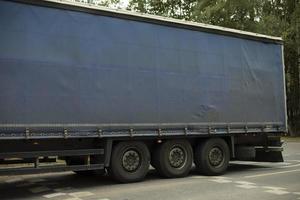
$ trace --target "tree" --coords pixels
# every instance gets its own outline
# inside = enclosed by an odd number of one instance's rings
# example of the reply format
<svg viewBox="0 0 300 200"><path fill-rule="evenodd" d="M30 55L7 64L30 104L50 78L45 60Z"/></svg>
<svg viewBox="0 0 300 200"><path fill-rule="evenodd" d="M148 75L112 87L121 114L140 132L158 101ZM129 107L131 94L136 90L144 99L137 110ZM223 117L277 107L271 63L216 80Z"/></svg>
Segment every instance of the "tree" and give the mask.
<svg viewBox="0 0 300 200"><path fill-rule="evenodd" d="M164 1L158 0L131 0L127 9L136 11L144 13L148 13L158 15L180 19L192 20L192 15L193 9L196 4L197 0L162 0Z"/></svg>

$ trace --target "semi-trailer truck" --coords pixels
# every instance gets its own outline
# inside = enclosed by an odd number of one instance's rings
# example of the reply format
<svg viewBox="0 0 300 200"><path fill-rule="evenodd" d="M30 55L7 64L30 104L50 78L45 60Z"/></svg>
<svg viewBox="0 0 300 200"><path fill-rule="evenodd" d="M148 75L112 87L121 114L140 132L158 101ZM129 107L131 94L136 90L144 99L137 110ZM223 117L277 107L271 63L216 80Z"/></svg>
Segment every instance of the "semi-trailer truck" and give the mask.
<svg viewBox="0 0 300 200"><path fill-rule="evenodd" d="M218 175L226 172L230 160L283 161L280 135L287 132L287 124L283 48L283 42L280 38L204 24L120 10L114 10L87 4L54 0L0 0L0 161L6 165L0 169L0 174L38 173L70 170L79 174L102 173L107 172L120 182L133 182L142 180L148 172L150 163L162 177L186 177L194 163L198 172L209 175ZM9 167L11 163L28 163L23 165ZM61 161L48 164L58 159Z"/></svg>

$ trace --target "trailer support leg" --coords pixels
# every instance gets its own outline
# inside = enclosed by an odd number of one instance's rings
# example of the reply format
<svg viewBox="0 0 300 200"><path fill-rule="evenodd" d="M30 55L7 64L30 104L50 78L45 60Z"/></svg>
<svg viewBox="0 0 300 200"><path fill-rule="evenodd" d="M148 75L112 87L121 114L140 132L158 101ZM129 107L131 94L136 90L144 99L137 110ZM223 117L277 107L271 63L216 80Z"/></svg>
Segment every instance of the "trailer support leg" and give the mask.
<svg viewBox="0 0 300 200"><path fill-rule="evenodd" d="M39 158L38 156L35 160L34 164L34 168L39 168Z"/></svg>
<svg viewBox="0 0 300 200"><path fill-rule="evenodd" d="M114 142L110 139L107 139L105 143L105 147L104 152L105 152L104 159L104 165L105 167L109 167L110 163L111 154L112 150L112 142Z"/></svg>
<svg viewBox="0 0 300 200"><path fill-rule="evenodd" d="M235 145L234 136L229 137L231 138L231 154L232 158L235 158Z"/></svg>

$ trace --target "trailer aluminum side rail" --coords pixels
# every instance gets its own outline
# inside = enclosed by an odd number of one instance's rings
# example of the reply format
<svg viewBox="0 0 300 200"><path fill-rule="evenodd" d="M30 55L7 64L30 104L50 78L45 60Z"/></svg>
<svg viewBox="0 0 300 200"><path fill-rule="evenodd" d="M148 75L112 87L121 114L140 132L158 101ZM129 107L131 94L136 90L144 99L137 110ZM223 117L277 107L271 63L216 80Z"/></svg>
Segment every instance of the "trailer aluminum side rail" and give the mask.
<svg viewBox="0 0 300 200"><path fill-rule="evenodd" d="M87 137L92 138L105 138L128 137L169 136L192 136L203 135L224 134L253 133L284 132L285 130L284 124L280 123L273 123L269 122L263 124L259 123L236 123L220 124L222 123L214 124L195 123L185 124L167 124L169 123L161 124L88 124L67 124L63 125L59 124L52 124L29 125L25 126L21 124L11 125L0 125L1 132L0 133L0 139L36 139L59 138L83 138Z"/></svg>

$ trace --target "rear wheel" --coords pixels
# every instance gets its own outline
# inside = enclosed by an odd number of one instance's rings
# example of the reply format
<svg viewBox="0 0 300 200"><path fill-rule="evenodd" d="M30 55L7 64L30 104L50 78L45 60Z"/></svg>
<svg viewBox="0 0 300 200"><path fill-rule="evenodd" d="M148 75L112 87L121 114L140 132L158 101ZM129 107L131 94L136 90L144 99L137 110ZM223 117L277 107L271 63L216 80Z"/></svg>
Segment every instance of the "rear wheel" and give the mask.
<svg viewBox="0 0 300 200"><path fill-rule="evenodd" d="M219 175L224 173L227 169L229 162L230 157L230 153L229 148L227 144L223 139L219 138L213 138L207 140L196 147L194 161L198 172L208 175Z"/></svg>
<svg viewBox="0 0 300 200"><path fill-rule="evenodd" d="M149 169L150 163L150 155L149 151L147 147L144 143L140 142L119 142L113 149L111 160L110 171L116 180L122 182L135 182L143 180L147 173Z"/></svg>
<svg viewBox="0 0 300 200"><path fill-rule="evenodd" d="M191 168L193 159L193 153L192 148L189 142L185 140L171 140L162 144L157 148L155 150L153 160L153 164L156 169L160 175L170 178L181 177L187 176Z"/></svg>

